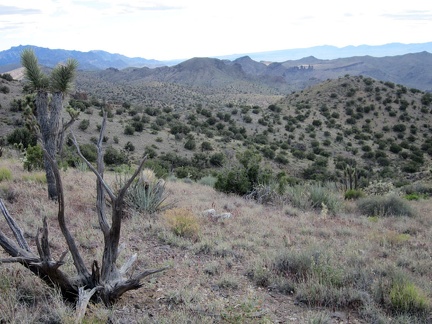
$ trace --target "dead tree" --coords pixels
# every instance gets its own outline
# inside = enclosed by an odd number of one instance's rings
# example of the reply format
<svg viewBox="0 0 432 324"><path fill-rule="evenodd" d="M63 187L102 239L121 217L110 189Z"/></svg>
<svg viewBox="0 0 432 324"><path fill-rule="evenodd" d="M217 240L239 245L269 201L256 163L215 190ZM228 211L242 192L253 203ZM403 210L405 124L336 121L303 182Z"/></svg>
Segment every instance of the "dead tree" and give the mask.
<svg viewBox="0 0 432 324"><path fill-rule="evenodd" d="M112 191L103 178L104 169L102 149L102 142L106 121L106 113L104 117L97 146L98 155L97 164L97 169L83 157L79 149L79 145L73 135L73 142L79 155L96 176L97 180L97 200L96 205L98 221L104 238L104 249L101 264L96 260L92 261L91 267L87 267L80 253L73 236L66 224L64 197L61 177L55 161L45 150L45 156L51 163L55 176L58 200L58 223L67 244L68 250L62 253L58 261L54 260L50 252L48 236L48 225L45 217L43 221L43 228L37 232L36 239L37 254L32 251L24 236L23 232L8 211L0 198L0 208L16 240L9 239L0 229L0 245L11 258L0 259L0 264L13 262L22 264L49 285L60 289L65 300L75 302L90 299L102 302L106 305L112 305L127 291L137 289L142 286L141 280L146 276L163 271L168 268L148 269L134 275L129 275L129 271L137 258L136 254L130 257L128 261L120 267L117 266L123 209L125 204L124 200L127 190L134 180L141 172L145 159L145 157L133 175L116 194ZM76 276L70 276L60 269L68 252L71 253L76 272ZM111 221L109 224L105 208L105 198L107 194L112 206Z"/></svg>

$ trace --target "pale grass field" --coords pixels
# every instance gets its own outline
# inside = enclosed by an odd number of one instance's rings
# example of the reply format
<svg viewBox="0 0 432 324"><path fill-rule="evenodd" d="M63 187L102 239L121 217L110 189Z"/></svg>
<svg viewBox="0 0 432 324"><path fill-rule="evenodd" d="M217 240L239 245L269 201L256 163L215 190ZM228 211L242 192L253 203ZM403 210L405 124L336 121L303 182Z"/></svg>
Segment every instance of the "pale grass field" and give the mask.
<svg viewBox="0 0 432 324"><path fill-rule="evenodd" d="M422 322L412 315L400 315L379 311L368 303L362 311L352 301L337 307L328 307L325 295L317 304L306 303L300 296L307 293L308 281L292 282L290 277L276 273L275 260L287 253L322 255L328 259L329 269L345 277L364 277L365 282L380 276L391 268L406 273L425 294L430 304L432 287L432 204L429 199L410 203L416 212L416 217L369 218L356 213L354 202L343 202L343 211L334 216L310 210L301 211L287 204L280 206L264 206L237 196L222 194L207 186L176 181L166 183L170 202L175 202L176 208L185 208L195 215L199 226L196 237L192 239L177 236L170 229L162 214L146 215L131 211L123 223L121 241L125 247L120 256L120 263L134 253L138 253L137 270L170 265L169 270L146 279L141 289L129 292L111 309L98 305L89 305L84 322L91 323L317 323L379 323L399 323ZM73 307L63 304L57 293L49 289L28 271L19 265L2 264L0 268L0 321L15 323L73 323L75 317ZM0 159L0 168L12 170L13 180L0 182L0 197L4 200L11 215L19 222L35 252L34 238L43 218L48 217L51 246L55 258L67 248L56 223L57 203L48 201L45 184L31 179L19 160ZM68 223L88 264L101 258L103 243L95 212L95 177L89 172L68 169L62 172ZM203 210L214 208L218 213L227 212L232 214L231 218L216 221L202 215ZM337 294L347 294L347 300L358 293L340 286ZM280 286L289 282L294 287L292 292L282 292ZM63 269L68 272L73 271L72 261L69 255ZM267 285L257 284L257 272L268 281ZM107 182L114 184L116 178L112 173L106 173ZM10 233L3 220L0 224L1 231Z"/></svg>

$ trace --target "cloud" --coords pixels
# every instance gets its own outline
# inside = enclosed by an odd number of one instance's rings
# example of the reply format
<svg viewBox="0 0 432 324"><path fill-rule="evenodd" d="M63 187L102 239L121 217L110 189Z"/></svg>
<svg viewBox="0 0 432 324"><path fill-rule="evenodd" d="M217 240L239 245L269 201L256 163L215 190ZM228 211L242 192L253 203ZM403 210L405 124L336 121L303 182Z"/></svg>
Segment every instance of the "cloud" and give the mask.
<svg viewBox="0 0 432 324"><path fill-rule="evenodd" d="M142 11L165 11L182 9L184 7L169 4L165 3L149 1L136 1L131 3L127 3L124 1L118 1L114 0L108 1L99 1L95 0L91 1L73 0L72 3L76 5L83 6L93 9L102 10L109 13L126 14L134 13Z"/></svg>
<svg viewBox="0 0 432 324"><path fill-rule="evenodd" d="M8 6L0 5L0 15L27 15L40 14L41 12L40 10L36 9L26 9L12 6Z"/></svg>
<svg viewBox="0 0 432 324"><path fill-rule="evenodd" d="M382 16L389 18L397 20L432 20L432 12L424 10L425 11L417 10L411 10L413 11L408 11L404 13L394 14L385 14Z"/></svg>

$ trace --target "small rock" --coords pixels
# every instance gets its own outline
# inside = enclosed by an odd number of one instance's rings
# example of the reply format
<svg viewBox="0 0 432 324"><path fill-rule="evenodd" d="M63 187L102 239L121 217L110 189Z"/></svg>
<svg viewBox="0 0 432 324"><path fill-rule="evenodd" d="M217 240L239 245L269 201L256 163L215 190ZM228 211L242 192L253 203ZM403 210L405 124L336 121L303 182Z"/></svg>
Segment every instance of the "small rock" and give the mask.
<svg viewBox="0 0 432 324"><path fill-rule="evenodd" d="M216 215L216 213L215 209L208 209L202 212L203 216L212 216L212 217Z"/></svg>
<svg viewBox="0 0 432 324"><path fill-rule="evenodd" d="M231 218L232 216L232 214L230 213L220 213L222 214L215 215L212 217L223 219L227 218Z"/></svg>

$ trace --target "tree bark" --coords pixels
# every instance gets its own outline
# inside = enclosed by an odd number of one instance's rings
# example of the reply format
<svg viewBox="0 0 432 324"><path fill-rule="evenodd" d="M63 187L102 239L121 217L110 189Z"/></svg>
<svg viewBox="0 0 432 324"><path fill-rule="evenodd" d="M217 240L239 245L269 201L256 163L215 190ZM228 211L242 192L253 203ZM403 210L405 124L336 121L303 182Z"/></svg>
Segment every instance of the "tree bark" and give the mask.
<svg viewBox="0 0 432 324"><path fill-rule="evenodd" d="M42 143L44 148L48 153L48 154L54 161L57 151L57 144L59 132L60 117L63 106L64 95L60 92L55 92L52 97L50 102L48 92L44 90L39 90L36 97L37 119L40 129ZM48 195L51 200L57 200L57 190L55 180L54 172L51 164L44 155L44 166L46 174L48 190Z"/></svg>

